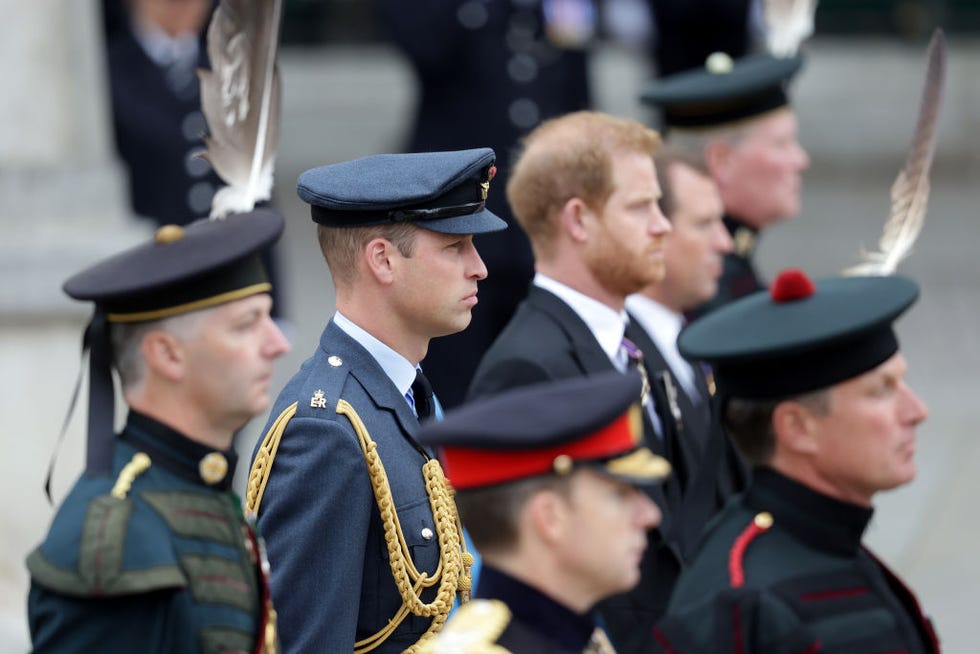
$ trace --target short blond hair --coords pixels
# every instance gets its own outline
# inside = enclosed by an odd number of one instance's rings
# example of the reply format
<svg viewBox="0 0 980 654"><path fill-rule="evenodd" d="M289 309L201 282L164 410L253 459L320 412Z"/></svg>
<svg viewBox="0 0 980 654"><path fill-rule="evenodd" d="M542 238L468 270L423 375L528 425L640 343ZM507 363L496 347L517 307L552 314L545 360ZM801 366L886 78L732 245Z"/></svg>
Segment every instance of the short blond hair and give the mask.
<svg viewBox="0 0 980 654"><path fill-rule="evenodd" d="M317 237L321 252L331 273L335 285L349 285L356 279L356 256L370 240L380 236L395 245L402 256L410 257L414 254L416 237L419 228L410 221L380 225L361 227L326 227L317 223Z"/></svg>
<svg viewBox="0 0 980 654"><path fill-rule="evenodd" d="M514 166L507 185L507 197L515 218L530 238L536 257L548 254L557 231L555 216L570 199L578 197L593 209L600 209L613 191L612 160L614 155L623 152L639 152L653 156L661 146L661 138L657 132L637 121L597 112L579 111L545 121L522 140L522 150Z"/></svg>

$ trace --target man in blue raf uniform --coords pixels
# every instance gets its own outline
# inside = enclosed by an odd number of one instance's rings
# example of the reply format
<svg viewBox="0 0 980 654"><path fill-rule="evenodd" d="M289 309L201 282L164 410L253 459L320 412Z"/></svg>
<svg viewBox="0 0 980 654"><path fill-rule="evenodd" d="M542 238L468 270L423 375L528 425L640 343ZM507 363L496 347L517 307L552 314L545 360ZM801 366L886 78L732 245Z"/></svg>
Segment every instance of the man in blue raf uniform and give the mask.
<svg viewBox="0 0 980 654"><path fill-rule="evenodd" d="M678 653L789 652L938 653L937 638L911 591L860 542L872 515L874 494L909 483L915 476L915 429L926 417L926 407L905 383L906 366L891 323L915 301L919 288L911 280L895 277L851 277L812 282L797 270L781 273L769 293L761 292L723 308L692 324L679 338L683 355L712 363L719 394L725 399L724 420L735 442L755 468L748 490L729 505L706 530L698 554L678 582L667 615L653 635L660 651Z"/></svg>
<svg viewBox="0 0 980 654"><path fill-rule="evenodd" d="M701 315L728 302L766 287L756 270L753 259L758 236L766 227L796 215L800 212L801 174L809 165L808 156L797 140L797 119L789 104L787 85L803 64L801 57L777 58L766 55L754 55L734 61L721 52L709 56L703 69L691 70L663 78L642 90L642 102L662 108L667 144L701 157L721 192L725 213L724 222L733 239L734 250L725 257L723 273L715 297L690 314Z"/></svg>
<svg viewBox="0 0 980 654"><path fill-rule="evenodd" d="M468 591L470 555L462 550L455 506L439 465L415 439L420 422L439 410L419 366L431 338L464 330L477 299L477 286L488 273L473 244L473 235L503 229L506 224L484 207L494 170L494 152L487 148L453 152L380 155L308 170L299 177L299 195L311 205L319 242L335 285L337 311L325 329L318 347L276 400L265 438L255 448L246 502L269 537L269 554L275 568L271 588L278 607L286 652L405 652L442 627L459 589Z"/></svg>
<svg viewBox="0 0 980 654"><path fill-rule="evenodd" d="M283 231L282 217L269 211L257 211L221 220L160 228L153 241L108 259L66 281L64 289L72 298L95 301L96 311L85 335L91 363L87 468L58 511L46 539L27 559L32 583L27 607L35 652L161 652L172 653L270 651L276 650L275 615L269 596L262 546L243 515L240 500L229 490L236 460L233 436L252 416L269 408L268 386L274 360L290 348L270 317L269 286L259 256ZM118 372L129 413L123 433L114 439L110 358Z"/></svg>
<svg viewBox="0 0 980 654"><path fill-rule="evenodd" d="M430 654L473 654L484 652L573 654L614 652L606 635L596 624L594 606L601 598L633 588L640 580L640 562L647 543L647 532L659 523L660 510L638 486L658 483L668 476L671 465L642 445L641 377L635 372L625 375L612 371L596 376L535 385L477 401L447 415L445 421L425 424L419 438L424 445L441 446L440 456L456 492L460 514L485 562L473 601L464 605L450 620L445 630L422 650Z"/></svg>

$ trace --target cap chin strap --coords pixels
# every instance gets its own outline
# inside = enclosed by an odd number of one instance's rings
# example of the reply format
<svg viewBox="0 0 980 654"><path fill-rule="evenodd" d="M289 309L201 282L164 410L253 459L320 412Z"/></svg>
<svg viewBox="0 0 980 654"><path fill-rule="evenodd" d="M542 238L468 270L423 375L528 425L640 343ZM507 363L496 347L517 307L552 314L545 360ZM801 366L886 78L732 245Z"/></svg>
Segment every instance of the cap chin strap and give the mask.
<svg viewBox="0 0 980 654"><path fill-rule="evenodd" d="M89 360L89 400L87 430L87 452L85 473L91 476L107 475L111 470L114 435L114 388L111 370L111 348L107 318L104 312L97 308L84 333L82 345L82 361L68 408L51 457L44 487L46 498L52 504L51 485L55 466L68 426L76 405L83 375L85 355Z"/></svg>

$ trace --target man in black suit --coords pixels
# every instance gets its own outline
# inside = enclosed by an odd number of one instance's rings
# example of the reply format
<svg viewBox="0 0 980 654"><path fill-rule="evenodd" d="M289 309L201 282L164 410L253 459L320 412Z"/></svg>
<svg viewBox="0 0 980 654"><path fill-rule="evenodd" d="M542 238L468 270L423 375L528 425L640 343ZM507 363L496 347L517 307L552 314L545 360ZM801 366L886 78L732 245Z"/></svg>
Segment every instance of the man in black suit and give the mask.
<svg viewBox="0 0 980 654"><path fill-rule="evenodd" d="M535 256L536 274L526 299L480 363L470 390L470 397L489 395L508 388L549 380L592 375L615 369L626 370L639 355L624 307L626 297L664 275L664 237L671 230L657 203L660 193L652 155L660 146L659 134L635 121L593 112L578 112L545 122L527 136L506 190L514 215L530 239ZM600 608L618 652L640 651L649 643L651 626L664 609L680 560L670 541L671 514L680 496L673 477L664 488L649 491L665 515L659 532L651 531L651 545L644 558L641 584L628 595L615 596ZM647 446L674 462L672 447L676 445L673 421L659 377L649 369L650 389L659 401L647 400L644 435Z"/></svg>
<svg viewBox="0 0 980 654"><path fill-rule="evenodd" d="M732 240L722 221L724 208L721 196L707 169L698 158L683 151L667 149L656 154L655 163L662 192L660 207L671 222L672 230L665 242L665 276L627 299L626 306L630 316L650 337L651 345L643 351L650 368L670 370L675 381L676 399L682 418L681 438L686 440L691 458L687 463L687 483L684 494L684 533L680 538L685 556L692 554L704 523L721 507L730 495L741 490L746 482L746 469L712 412L712 383L701 367L684 359L677 350L677 337L685 323L684 313L697 307L715 295L722 272L723 258L732 251Z"/></svg>

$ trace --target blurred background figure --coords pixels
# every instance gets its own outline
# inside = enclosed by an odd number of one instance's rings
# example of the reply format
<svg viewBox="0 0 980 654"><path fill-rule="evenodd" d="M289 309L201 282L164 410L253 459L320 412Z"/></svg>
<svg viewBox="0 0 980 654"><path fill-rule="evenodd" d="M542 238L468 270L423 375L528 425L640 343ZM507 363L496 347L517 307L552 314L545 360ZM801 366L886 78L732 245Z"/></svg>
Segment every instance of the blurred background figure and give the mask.
<svg viewBox="0 0 980 654"><path fill-rule="evenodd" d="M766 284L757 271L754 260L757 238L763 229L799 214L801 204L801 174L809 165L809 156L798 141L798 122L787 93L787 86L804 63L800 56L780 58L765 55L753 55L736 61L723 53L715 53L701 69L686 71L652 83L641 92L641 100L662 109L668 144L696 155L702 160L721 193L725 213L724 222L733 240L734 250L725 257L723 273L715 297L690 314L700 315L730 301L764 288Z"/></svg>
<svg viewBox="0 0 980 654"><path fill-rule="evenodd" d="M405 147L407 151L436 151L488 146L498 154L495 187L506 187L514 151L520 137L543 120L592 105L586 55L598 29L598 12L593 0L445 0L408 6L399 0L376 0L379 19L391 38L409 60L419 83L418 99ZM480 284L480 296L469 328L457 334L432 340L424 367L441 402L448 408L460 404L481 356L509 319L527 291L534 267L528 237L517 227L477 238L477 245L488 269L488 279ZM514 225L503 193L490 193L486 207Z"/></svg>
<svg viewBox="0 0 980 654"><path fill-rule="evenodd" d="M207 125L200 108L200 90L197 69L208 67L205 37L208 20L216 3L212 0L104 0L108 74L116 149L128 173L130 203L134 213L159 225L170 224L184 225L209 213L213 195L223 184L207 160L195 155L203 150ZM282 292L278 281L276 258L270 249L262 258L273 279L275 291L273 315L282 316Z"/></svg>
<svg viewBox="0 0 980 654"><path fill-rule="evenodd" d="M753 50L765 31L761 0L648 0L656 28L655 34L651 41L651 54L655 63L658 76L665 77L690 69L702 67L710 54L723 51L733 58L741 58Z"/></svg>

